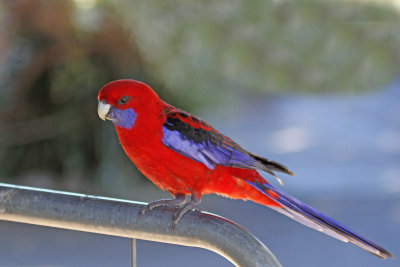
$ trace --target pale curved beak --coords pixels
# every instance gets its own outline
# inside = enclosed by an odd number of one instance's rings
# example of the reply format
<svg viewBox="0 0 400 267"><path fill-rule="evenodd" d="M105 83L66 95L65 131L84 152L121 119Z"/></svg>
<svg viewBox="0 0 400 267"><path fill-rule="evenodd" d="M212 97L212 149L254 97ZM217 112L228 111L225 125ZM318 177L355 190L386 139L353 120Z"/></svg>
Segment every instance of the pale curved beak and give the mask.
<svg viewBox="0 0 400 267"><path fill-rule="evenodd" d="M106 103L107 102L103 101L104 100L98 102L98 109L97 107L98 116L103 120L105 120L106 119L111 107L111 105Z"/></svg>

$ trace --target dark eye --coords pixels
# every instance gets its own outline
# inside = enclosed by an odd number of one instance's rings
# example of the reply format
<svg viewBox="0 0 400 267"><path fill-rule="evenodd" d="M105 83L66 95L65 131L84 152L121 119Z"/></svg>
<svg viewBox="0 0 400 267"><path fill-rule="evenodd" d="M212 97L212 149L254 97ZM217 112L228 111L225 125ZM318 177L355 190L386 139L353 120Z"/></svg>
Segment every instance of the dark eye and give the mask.
<svg viewBox="0 0 400 267"><path fill-rule="evenodd" d="M124 96L120 98L117 103L120 104L126 104L128 102L129 98L129 96Z"/></svg>

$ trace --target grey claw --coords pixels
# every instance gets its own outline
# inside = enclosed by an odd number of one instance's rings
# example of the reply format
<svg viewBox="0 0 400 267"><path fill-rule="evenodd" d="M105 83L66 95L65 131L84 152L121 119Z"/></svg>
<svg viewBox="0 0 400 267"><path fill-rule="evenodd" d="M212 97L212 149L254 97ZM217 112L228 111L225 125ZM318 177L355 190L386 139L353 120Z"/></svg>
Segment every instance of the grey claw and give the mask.
<svg viewBox="0 0 400 267"><path fill-rule="evenodd" d="M182 216L180 216L180 212L177 212L172 218L172 222L171 227L174 231L176 227L180 220Z"/></svg>
<svg viewBox="0 0 400 267"><path fill-rule="evenodd" d="M149 211L149 207L147 206L146 206L142 208L139 213L139 220L142 220L143 216Z"/></svg>

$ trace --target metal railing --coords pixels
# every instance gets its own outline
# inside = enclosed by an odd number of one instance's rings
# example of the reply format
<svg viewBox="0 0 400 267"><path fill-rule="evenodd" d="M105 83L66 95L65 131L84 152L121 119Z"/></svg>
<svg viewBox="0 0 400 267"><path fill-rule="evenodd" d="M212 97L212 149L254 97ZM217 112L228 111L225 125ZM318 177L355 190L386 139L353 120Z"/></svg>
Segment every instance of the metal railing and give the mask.
<svg viewBox="0 0 400 267"><path fill-rule="evenodd" d="M145 203L72 193L21 186L0 183L0 219L10 221L96 233L130 238L132 239L131 260L132 266L136 266L136 239L138 239L203 248L213 251L223 256L237 266L281 266L279 262L264 244L242 227L224 218L205 212L191 212L185 215L175 229L171 229L171 219L177 209L171 207L159 208L148 213L140 221L138 214Z"/></svg>

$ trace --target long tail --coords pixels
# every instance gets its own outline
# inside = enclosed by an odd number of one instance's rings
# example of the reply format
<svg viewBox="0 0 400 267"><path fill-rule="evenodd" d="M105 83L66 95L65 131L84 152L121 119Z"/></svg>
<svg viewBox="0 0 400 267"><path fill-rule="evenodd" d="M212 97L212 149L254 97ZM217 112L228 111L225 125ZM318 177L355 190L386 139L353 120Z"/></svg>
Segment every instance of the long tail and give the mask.
<svg viewBox="0 0 400 267"><path fill-rule="evenodd" d="M266 196L280 204L283 208L271 207L277 211L305 225L345 242L350 242L375 255L383 259L387 257L394 258L391 253L378 245L357 234L330 218L309 206L271 185L266 183L252 182L247 182Z"/></svg>

